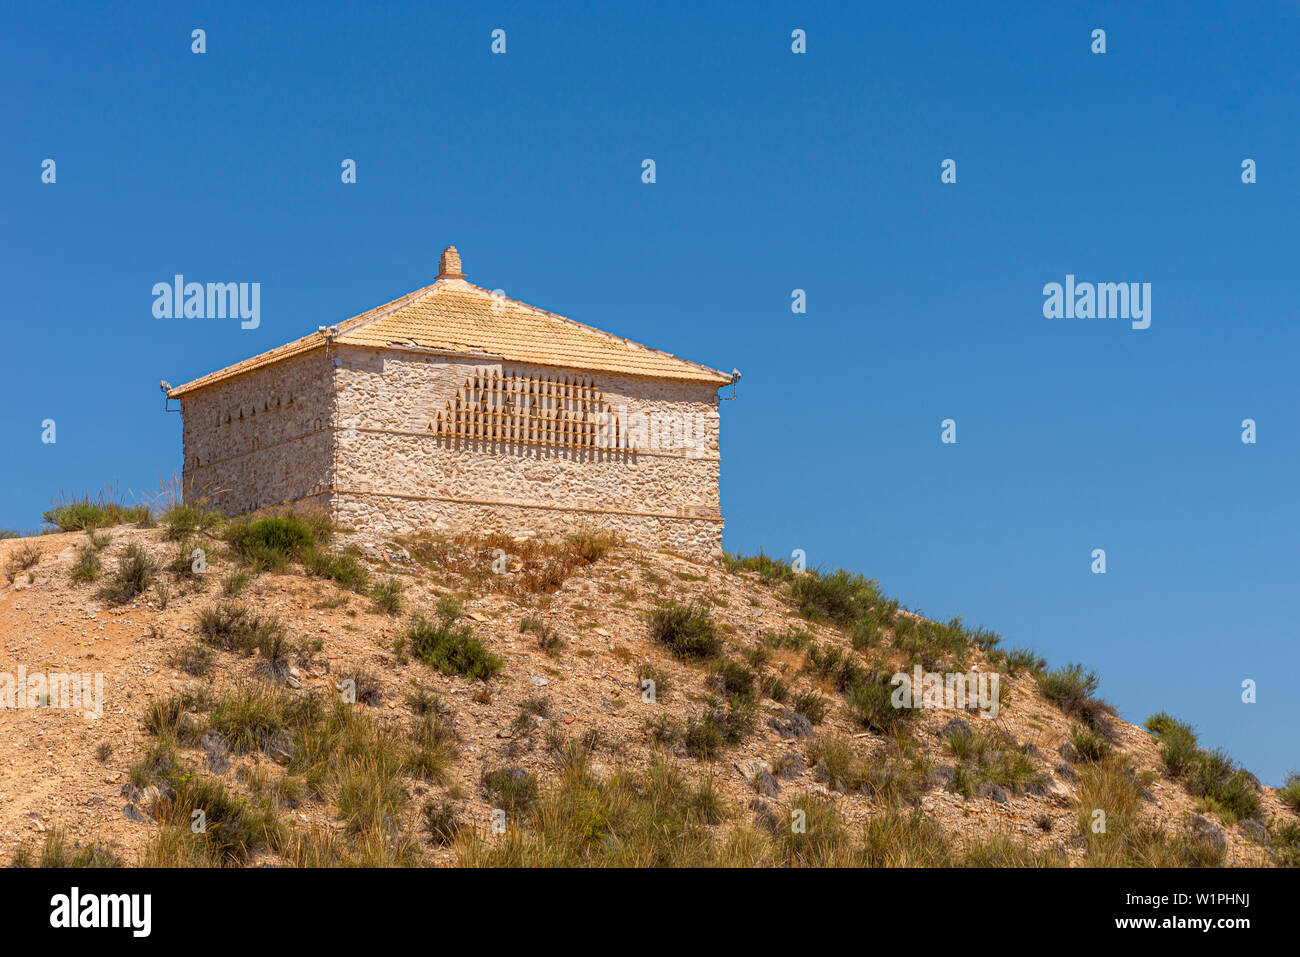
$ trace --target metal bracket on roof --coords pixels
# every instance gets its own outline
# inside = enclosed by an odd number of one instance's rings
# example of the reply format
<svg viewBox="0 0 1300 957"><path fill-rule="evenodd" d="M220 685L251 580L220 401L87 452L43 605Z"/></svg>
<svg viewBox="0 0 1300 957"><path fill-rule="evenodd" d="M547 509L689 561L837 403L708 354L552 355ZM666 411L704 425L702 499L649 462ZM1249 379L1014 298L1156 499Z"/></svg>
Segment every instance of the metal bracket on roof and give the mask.
<svg viewBox="0 0 1300 957"><path fill-rule="evenodd" d="M721 396L720 401L730 401L737 398L736 390L737 384L741 376L740 370L733 368L732 375L731 384L733 392L731 396Z"/></svg>
<svg viewBox="0 0 1300 957"><path fill-rule="evenodd" d="M164 395L164 411L169 412L181 412L180 407L172 408L168 404L171 400L170 392L173 386L166 380L161 380L159 384L160 389Z"/></svg>
<svg viewBox="0 0 1300 957"><path fill-rule="evenodd" d="M319 325L317 333L326 336L326 351L325 356L327 360L331 360L331 364L335 367L339 366L341 361L336 357L331 357L331 348L338 333L338 325L333 325L327 326Z"/></svg>

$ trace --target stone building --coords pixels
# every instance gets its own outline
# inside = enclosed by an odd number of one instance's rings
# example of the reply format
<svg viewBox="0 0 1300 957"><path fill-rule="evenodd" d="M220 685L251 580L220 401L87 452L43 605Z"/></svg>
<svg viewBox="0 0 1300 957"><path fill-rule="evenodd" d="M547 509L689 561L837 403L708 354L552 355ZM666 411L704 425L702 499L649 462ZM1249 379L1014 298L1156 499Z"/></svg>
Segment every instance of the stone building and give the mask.
<svg viewBox="0 0 1300 957"><path fill-rule="evenodd" d="M718 557L723 526L719 496L719 389L738 378L515 301L466 281L457 250L444 250L435 282L378 308L167 391L182 407L184 445L183 480L187 498L205 498L229 514L292 503L319 504L343 526L380 536L427 530L463 530L553 537L583 526L613 530L643 545L676 549L698 557Z"/></svg>

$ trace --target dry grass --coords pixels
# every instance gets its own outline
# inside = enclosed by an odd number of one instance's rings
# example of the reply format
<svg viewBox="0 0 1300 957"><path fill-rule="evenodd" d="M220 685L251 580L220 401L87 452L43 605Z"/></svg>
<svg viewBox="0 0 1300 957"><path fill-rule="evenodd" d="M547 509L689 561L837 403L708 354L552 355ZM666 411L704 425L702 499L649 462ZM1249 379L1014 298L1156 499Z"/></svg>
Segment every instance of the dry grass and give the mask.
<svg viewBox="0 0 1300 957"><path fill-rule="evenodd" d="M554 594L572 574L597 562L620 543L614 534L597 531L580 531L560 541L521 539L501 534L487 535L419 536L403 539L402 543L415 561L437 571L453 573L471 586L519 598Z"/></svg>

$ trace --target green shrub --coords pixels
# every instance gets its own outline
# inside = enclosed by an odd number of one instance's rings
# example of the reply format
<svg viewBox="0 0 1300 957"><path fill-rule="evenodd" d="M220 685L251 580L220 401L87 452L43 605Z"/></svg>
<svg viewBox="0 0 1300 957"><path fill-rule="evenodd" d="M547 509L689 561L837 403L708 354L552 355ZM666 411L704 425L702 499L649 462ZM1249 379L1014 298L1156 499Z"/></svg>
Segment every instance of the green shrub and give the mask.
<svg viewBox="0 0 1300 957"><path fill-rule="evenodd" d="M69 499L57 504L43 513L43 520L63 531L89 531L114 525L131 523L146 524L152 521L151 513L145 505L129 506L108 500L102 492L95 501L86 496L79 499Z"/></svg>
<svg viewBox="0 0 1300 957"><path fill-rule="evenodd" d="M713 664L710 669L710 674L713 684L720 693L727 697L740 696L748 698L754 696L756 679L754 672L741 663L731 660L721 660Z"/></svg>
<svg viewBox="0 0 1300 957"><path fill-rule="evenodd" d="M779 649L806 650L813 642L814 636L806 630L789 628L784 632L777 634L763 635L763 641L768 647Z"/></svg>
<svg viewBox="0 0 1300 957"><path fill-rule="evenodd" d="M214 660L213 651L201 644L194 644L185 647L175 653L172 659L172 664L177 668L193 676L202 678L212 673Z"/></svg>
<svg viewBox="0 0 1300 957"><path fill-rule="evenodd" d="M202 855L213 863L243 864L258 850L279 846L287 836L287 828L276 814L269 800L255 805L229 791L219 779L193 774L179 774L170 779L171 796L159 814L160 822L178 831L201 849ZM192 829L196 811L201 811L205 830L197 833ZM146 863L157 866L159 862L146 859Z"/></svg>
<svg viewBox="0 0 1300 957"><path fill-rule="evenodd" d="M449 607L440 603L436 622L419 615L413 616L403 636L411 654L447 675L457 675L485 681L497 674L505 664L502 658L490 652L472 633L468 626L458 625L453 601Z"/></svg>
<svg viewBox="0 0 1300 957"><path fill-rule="evenodd" d="M1182 729L1190 730L1189 726L1175 719L1165 712L1157 712L1149 717L1144 724L1146 728L1158 737L1163 738L1170 733Z"/></svg>
<svg viewBox="0 0 1300 957"><path fill-rule="evenodd" d="M192 504L175 504L163 511L159 518L168 539L172 541L186 541L198 534L208 534L224 520L224 516L219 512L209 508L205 501Z"/></svg>
<svg viewBox="0 0 1300 957"><path fill-rule="evenodd" d="M278 620L272 617L258 615L245 606L235 602L227 601L201 610L197 617L199 637L204 643L229 651L236 651L246 654L264 648L274 648L283 638L283 629Z"/></svg>
<svg viewBox="0 0 1300 957"><path fill-rule="evenodd" d="M723 564L727 571L733 573L747 571L756 573L765 581L790 581L796 576L788 562L768 557L761 549L757 555L746 557L739 554L724 554Z"/></svg>
<svg viewBox="0 0 1300 957"><path fill-rule="evenodd" d="M484 772L481 779L482 786L490 799L499 808L510 812L524 811L532 807L538 796L538 786L535 777L524 769L517 767L507 767Z"/></svg>
<svg viewBox="0 0 1300 957"><path fill-rule="evenodd" d="M1275 859L1280 866L1289 867L1300 867L1300 822L1292 821L1273 821L1270 829L1271 845Z"/></svg>
<svg viewBox="0 0 1300 957"><path fill-rule="evenodd" d="M212 702L209 713L209 726L223 735L233 751L240 754L261 751L273 742L291 739L292 714L286 697L260 683L251 683L225 693Z"/></svg>
<svg viewBox="0 0 1300 957"><path fill-rule="evenodd" d="M909 721L914 715L913 709L894 706L892 700L894 687L891 682L891 676L881 673L874 676L861 679L848 690L847 695L850 713L856 722L866 729L879 733L888 733Z"/></svg>
<svg viewBox="0 0 1300 957"><path fill-rule="evenodd" d="M1191 795L1205 799L1206 804L1230 823L1236 820L1258 818L1261 810L1259 795L1251 779L1222 750L1207 751L1199 747L1195 733L1190 726L1161 711L1150 717L1144 725L1159 736L1162 761L1170 776L1181 781Z"/></svg>
<svg viewBox="0 0 1300 957"><path fill-rule="evenodd" d="M804 691L795 694L791 702L792 710L805 717L814 725L820 724L824 719L829 707L827 699L814 691Z"/></svg>
<svg viewBox="0 0 1300 957"><path fill-rule="evenodd" d="M846 691L854 685L868 679L868 670L858 662L853 653L834 645L811 645L807 650L804 667L805 671L830 684L838 691Z"/></svg>
<svg viewBox="0 0 1300 957"><path fill-rule="evenodd" d="M396 578L391 577L375 586L371 591L371 598L376 609L384 614L395 615L400 613L402 606L402 583Z"/></svg>
<svg viewBox="0 0 1300 957"><path fill-rule="evenodd" d="M675 657L686 659L704 659L715 658L721 653L723 644L707 606L698 600L685 605L669 600L663 602L648 614L651 639L667 646Z"/></svg>
<svg viewBox="0 0 1300 957"><path fill-rule="evenodd" d="M1300 812L1300 772L1292 771L1286 776L1283 786L1276 792L1283 803L1293 811Z"/></svg>
<svg viewBox="0 0 1300 957"><path fill-rule="evenodd" d="M782 704L789 699L789 691L787 685L779 676L772 674L763 674L759 680L759 688L763 696Z"/></svg>
<svg viewBox="0 0 1300 957"><path fill-rule="evenodd" d="M317 534L307 522L297 516L283 515L251 520L245 518L232 521L225 527L226 540L241 563L257 571L283 570L290 558L303 554L312 549L317 542Z"/></svg>
<svg viewBox="0 0 1300 957"><path fill-rule="evenodd" d="M423 828L431 843L439 847L445 847L454 843L463 825L453 806L446 802L437 805L431 800L424 805L422 813Z"/></svg>
<svg viewBox="0 0 1300 957"><path fill-rule="evenodd" d="M1094 696L1100 681L1096 673L1076 663L1072 663L1049 672L1041 672L1037 676L1040 689L1046 698L1060 708L1066 715L1078 718L1090 726L1103 731L1106 727L1106 720L1115 713L1114 708Z"/></svg>
<svg viewBox="0 0 1300 957"><path fill-rule="evenodd" d="M683 736L683 740L687 753L694 757L704 760L719 753L724 747L726 742L722 727L712 712L707 712L702 716L689 719Z"/></svg>
<svg viewBox="0 0 1300 957"><path fill-rule="evenodd" d="M1112 746L1110 741L1093 728L1085 725L1076 725L1072 727L1071 743L1075 751L1081 760L1091 762L1100 761L1110 754Z"/></svg>
<svg viewBox="0 0 1300 957"><path fill-rule="evenodd" d="M331 579L341 587L359 593L365 592L369 586L369 574L360 563L355 555L349 552L331 552L311 547L301 549L300 553L303 564L310 574Z"/></svg>
<svg viewBox="0 0 1300 957"><path fill-rule="evenodd" d="M222 581L222 587L223 595L228 598L235 598L242 594L251 579L249 573L242 570L229 575Z"/></svg>
<svg viewBox="0 0 1300 957"><path fill-rule="evenodd" d="M1040 777L1032 761L1009 734L998 731L984 732L955 729L949 732L945 742L947 748L959 761L953 781L953 790L971 798L983 784L997 785L1012 794L1018 794L1039 783Z"/></svg>
<svg viewBox="0 0 1300 957"><path fill-rule="evenodd" d="M87 583L95 580L101 572L102 564L93 546L84 546L79 552L79 556L70 573L71 580L76 583Z"/></svg>
<svg viewBox="0 0 1300 957"><path fill-rule="evenodd" d="M829 574L815 571L794 578L790 584L791 595L801 615L811 620L823 620L846 628L875 607L882 597L875 581L841 569Z"/></svg>
<svg viewBox="0 0 1300 957"><path fill-rule="evenodd" d="M1184 782L1190 794L1212 800L1220 813L1234 819L1257 818L1260 811L1259 797L1250 781L1225 752L1216 749L1209 751L1201 750L1188 769Z"/></svg>
<svg viewBox="0 0 1300 957"><path fill-rule="evenodd" d="M98 841L85 845L68 846L64 832L58 828L47 831L39 857L34 857L27 845L20 845L15 853L12 866L21 868L32 867L65 869L72 868L119 868L124 866L120 857L108 846Z"/></svg>
<svg viewBox="0 0 1300 957"><path fill-rule="evenodd" d="M879 646L881 639L880 623L874 612L869 613L854 621L850 629L850 639L852 647L856 651L863 652Z"/></svg>
<svg viewBox="0 0 1300 957"><path fill-rule="evenodd" d="M1158 727L1162 729L1158 733L1161 741L1160 752L1163 763L1170 776L1176 779L1184 778L1198 761L1200 750L1195 733L1189 725L1169 719L1168 723L1158 721L1155 727L1148 723L1148 727L1154 730Z"/></svg>
<svg viewBox="0 0 1300 957"><path fill-rule="evenodd" d="M558 656L565 644L564 640L552 626L538 617L528 616L521 620L519 628L521 633L531 633L536 636L539 649L553 657Z"/></svg>
<svg viewBox="0 0 1300 957"><path fill-rule="evenodd" d="M1002 659L1002 664L1009 676L1014 677L1025 671L1035 674L1042 672L1046 667L1047 661L1031 650L1022 648L1016 648L1006 653Z"/></svg>
<svg viewBox="0 0 1300 957"><path fill-rule="evenodd" d="M752 732L757 720L757 708L752 699L737 696L732 698L725 707L712 701L701 715L688 720L684 735L684 742L687 753L702 760L710 759L727 746L738 744Z"/></svg>
<svg viewBox="0 0 1300 957"><path fill-rule="evenodd" d="M157 567L138 544L130 544L119 558L118 565L97 593L97 597L112 604L122 604L132 600L145 592L152 583Z"/></svg>
<svg viewBox="0 0 1300 957"><path fill-rule="evenodd" d="M818 737L809 745L808 758L812 761L817 778L833 790L849 793L854 793L867 788L870 780L871 763L858 747L844 739L832 737Z"/></svg>

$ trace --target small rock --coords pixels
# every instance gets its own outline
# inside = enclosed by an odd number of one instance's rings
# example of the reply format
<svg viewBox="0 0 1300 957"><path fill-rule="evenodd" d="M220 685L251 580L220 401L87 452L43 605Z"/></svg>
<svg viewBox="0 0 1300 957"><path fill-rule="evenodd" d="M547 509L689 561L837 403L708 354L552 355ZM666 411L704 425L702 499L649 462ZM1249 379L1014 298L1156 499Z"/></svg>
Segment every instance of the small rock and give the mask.
<svg viewBox="0 0 1300 957"><path fill-rule="evenodd" d="M1078 760L1078 755L1077 751L1071 742L1067 741L1062 744L1058 750L1059 755L1068 762L1073 763Z"/></svg>
<svg viewBox="0 0 1300 957"><path fill-rule="evenodd" d="M146 821L134 803L127 803L123 809L123 816L127 819L136 823L143 823Z"/></svg>
<svg viewBox="0 0 1300 957"><path fill-rule="evenodd" d="M1002 787L990 782L986 782L979 787L976 793L976 797L989 798L997 803L1004 804L1008 803L1008 796L1006 792Z"/></svg>
<svg viewBox="0 0 1300 957"><path fill-rule="evenodd" d="M940 737L947 737L955 734L968 735L972 735L972 730L969 724L965 720L958 718L953 718L943 725L940 731Z"/></svg>
<svg viewBox="0 0 1300 957"><path fill-rule="evenodd" d="M1239 822L1239 828L1255 843L1262 846L1269 846L1271 843L1271 837L1268 828L1259 821L1251 819L1247 819Z"/></svg>
<svg viewBox="0 0 1300 957"><path fill-rule="evenodd" d="M205 753L208 768L211 773L219 775L226 773L231 767L230 755L231 751L228 744L219 732L209 729L202 736L201 745Z"/></svg>
<svg viewBox="0 0 1300 957"><path fill-rule="evenodd" d="M786 709L780 718L774 717L769 720L769 725L784 737L789 738L803 738L812 737L815 733L812 722L801 713Z"/></svg>
<svg viewBox="0 0 1300 957"><path fill-rule="evenodd" d="M752 783L758 792L763 795L769 797L775 797L779 795L781 789L780 785L775 776L768 771L762 769L754 778Z"/></svg>
<svg viewBox="0 0 1300 957"><path fill-rule="evenodd" d="M756 797L751 800L749 807L755 813L760 826L775 834L782 831L782 820L767 803Z"/></svg>
<svg viewBox="0 0 1300 957"><path fill-rule="evenodd" d="M548 678L537 676L532 676L530 680L532 684L538 687L543 687L549 684Z"/></svg>
<svg viewBox="0 0 1300 957"><path fill-rule="evenodd" d="M287 765L294 755L294 747L292 739L288 734L283 732L276 735L267 743L265 751L272 760L281 765Z"/></svg>
<svg viewBox="0 0 1300 957"><path fill-rule="evenodd" d="M1223 831L1217 826L1201 815L1194 815L1189 824L1190 839L1215 855L1220 855L1226 852L1227 842Z"/></svg>
<svg viewBox="0 0 1300 957"><path fill-rule="evenodd" d="M189 737L200 728L203 724L202 720L198 713L193 711L185 711L180 716L177 722L177 727L179 734L183 737Z"/></svg>
<svg viewBox="0 0 1300 957"><path fill-rule="evenodd" d="M1058 797L1069 798L1071 794L1070 790L1063 784L1050 775L1044 775L1041 779L1042 793Z"/></svg>

